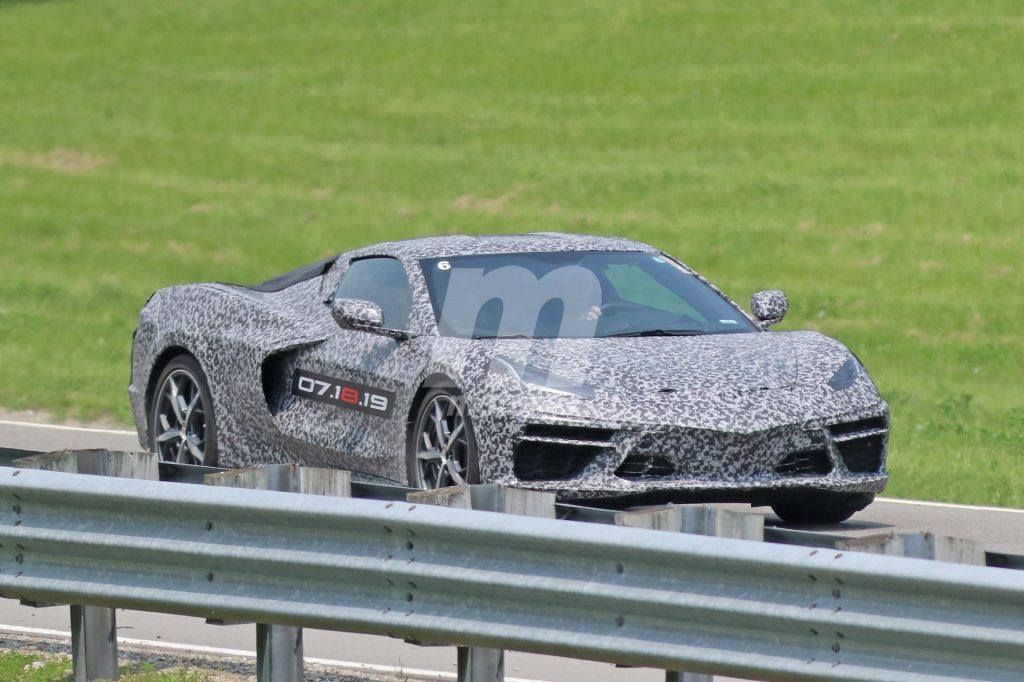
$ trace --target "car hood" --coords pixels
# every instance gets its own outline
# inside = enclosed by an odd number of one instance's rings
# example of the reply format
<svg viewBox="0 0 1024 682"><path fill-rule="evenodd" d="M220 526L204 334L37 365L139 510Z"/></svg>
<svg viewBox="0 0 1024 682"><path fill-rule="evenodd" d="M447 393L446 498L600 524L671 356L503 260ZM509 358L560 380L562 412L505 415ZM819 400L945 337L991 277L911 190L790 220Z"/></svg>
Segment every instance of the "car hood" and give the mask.
<svg viewBox="0 0 1024 682"><path fill-rule="evenodd" d="M848 351L836 341L815 333L798 332L794 333L750 333L687 337L641 337L592 339L495 340L495 354L575 382L592 386L600 392L619 391L630 393L701 393L708 395L782 389L803 383L822 382L848 357Z"/></svg>

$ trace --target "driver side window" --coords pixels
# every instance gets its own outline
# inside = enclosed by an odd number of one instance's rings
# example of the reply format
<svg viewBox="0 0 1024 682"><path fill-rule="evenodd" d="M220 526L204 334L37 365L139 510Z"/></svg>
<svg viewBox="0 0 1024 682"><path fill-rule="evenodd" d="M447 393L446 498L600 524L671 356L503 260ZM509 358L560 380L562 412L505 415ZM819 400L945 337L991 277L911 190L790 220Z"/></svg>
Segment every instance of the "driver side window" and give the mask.
<svg viewBox="0 0 1024 682"><path fill-rule="evenodd" d="M403 266L399 260L391 257L371 257L353 261L344 274L335 293L335 298L348 298L366 300L377 304L383 312L385 328L407 331L412 301L410 286Z"/></svg>

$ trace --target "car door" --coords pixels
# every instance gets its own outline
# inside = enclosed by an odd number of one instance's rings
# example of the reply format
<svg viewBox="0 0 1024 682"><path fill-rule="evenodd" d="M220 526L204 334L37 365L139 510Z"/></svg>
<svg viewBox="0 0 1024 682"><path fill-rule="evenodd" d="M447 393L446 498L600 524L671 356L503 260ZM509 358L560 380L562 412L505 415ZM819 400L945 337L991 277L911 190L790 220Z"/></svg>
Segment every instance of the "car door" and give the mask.
<svg viewBox="0 0 1024 682"><path fill-rule="evenodd" d="M399 339L384 333L346 328L338 325L324 342L300 351L296 355L291 390L293 397L290 417L278 426L288 435L336 453L338 457L331 464L395 480L404 480L404 445L408 407L421 367L425 364L424 339ZM348 265L332 297L364 300L378 304L384 316L384 328L408 332L414 299L405 267L401 261L388 255L354 258Z"/></svg>

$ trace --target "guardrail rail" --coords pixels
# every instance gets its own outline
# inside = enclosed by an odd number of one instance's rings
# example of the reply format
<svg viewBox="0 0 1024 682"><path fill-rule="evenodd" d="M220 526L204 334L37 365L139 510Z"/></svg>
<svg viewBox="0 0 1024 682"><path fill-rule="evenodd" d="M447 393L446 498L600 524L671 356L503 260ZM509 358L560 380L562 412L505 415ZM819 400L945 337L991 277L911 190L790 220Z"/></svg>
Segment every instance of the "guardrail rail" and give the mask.
<svg viewBox="0 0 1024 682"><path fill-rule="evenodd" d="M809 547L801 547L448 508L408 502L342 498L3 468L0 472L0 595L25 601L127 608L223 620L288 625L384 635L414 641L533 652L631 665L763 679L971 679L1018 680L1024 667L1024 574L1014 571ZM585 509L578 515L607 518L605 513Z"/></svg>

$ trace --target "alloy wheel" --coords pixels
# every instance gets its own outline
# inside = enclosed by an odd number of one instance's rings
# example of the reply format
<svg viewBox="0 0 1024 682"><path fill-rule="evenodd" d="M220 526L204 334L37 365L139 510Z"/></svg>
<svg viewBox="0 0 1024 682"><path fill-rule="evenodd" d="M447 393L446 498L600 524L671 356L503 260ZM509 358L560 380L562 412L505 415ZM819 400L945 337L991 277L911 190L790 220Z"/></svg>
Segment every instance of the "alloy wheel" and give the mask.
<svg viewBox="0 0 1024 682"><path fill-rule="evenodd" d="M466 431L466 419L458 397L439 394L429 402L421 413L415 430L416 438L416 485L422 489L432 489L466 484L468 479L469 446Z"/></svg>
<svg viewBox="0 0 1024 682"><path fill-rule="evenodd" d="M191 373L183 369L176 369L167 375L158 391L154 415L155 447L161 460L186 464L205 464L206 425L206 409L198 381Z"/></svg>

